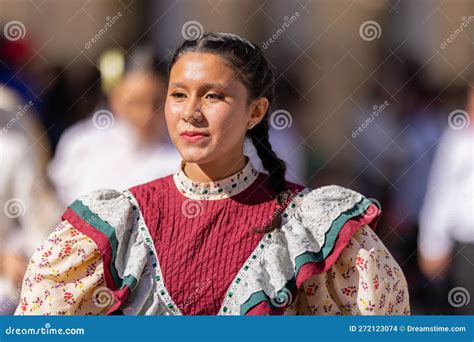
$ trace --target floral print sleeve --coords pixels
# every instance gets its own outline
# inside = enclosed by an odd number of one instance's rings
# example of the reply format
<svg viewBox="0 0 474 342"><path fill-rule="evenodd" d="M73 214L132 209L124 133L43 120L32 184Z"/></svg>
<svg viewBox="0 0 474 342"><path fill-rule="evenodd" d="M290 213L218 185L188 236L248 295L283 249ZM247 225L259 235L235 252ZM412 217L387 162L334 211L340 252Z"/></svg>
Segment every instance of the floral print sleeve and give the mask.
<svg viewBox="0 0 474 342"><path fill-rule="evenodd" d="M371 228L365 225L356 232L338 258L336 263L331 266L327 272L316 275L305 281L300 290L298 310L299 314L310 315L409 315L410 312L407 283L402 271L397 263Z"/></svg>
<svg viewBox="0 0 474 342"><path fill-rule="evenodd" d="M74 228L68 221L63 221L36 251L31 259L23 281L20 302L16 310L15 315L95 315L105 313L113 300L107 300L108 290L104 279L102 257L98 248L94 241Z"/></svg>

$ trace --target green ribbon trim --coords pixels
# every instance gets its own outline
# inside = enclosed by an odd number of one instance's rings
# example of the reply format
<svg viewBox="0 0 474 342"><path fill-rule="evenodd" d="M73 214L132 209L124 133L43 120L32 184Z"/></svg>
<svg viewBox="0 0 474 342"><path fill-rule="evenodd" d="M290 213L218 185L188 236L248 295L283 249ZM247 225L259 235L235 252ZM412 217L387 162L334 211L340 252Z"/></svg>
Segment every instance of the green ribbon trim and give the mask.
<svg viewBox="0 0 474 342"><path fill-rule="evenodd" d="M122 280L119 276L115 266L115 262L117 254L118 242L114 227L107 222L103 220L80 201L76 200L70 207L80 218L104 234L108 238L111 249L111 261L109 266L112 277L117 288L122 288L127 284L131 290L134 289L137 284L137 280L134 276L130 275L127 276Z"/></svg>
<svg viewBox="0 0 474 342"><path fill-rule="evenodd" d="M354 207L343 213L336 219L332 223L330 229L326 232L324 245L319 252L306 252L296 257L295 261L296 269L297 276L302 266L307 263L314 262L316 263L321 262L326 259L333 249L339 233L342 229L346 222L355 217L362 215L372 203L370 200L364 198L364 199L357 203Z"/></svg>

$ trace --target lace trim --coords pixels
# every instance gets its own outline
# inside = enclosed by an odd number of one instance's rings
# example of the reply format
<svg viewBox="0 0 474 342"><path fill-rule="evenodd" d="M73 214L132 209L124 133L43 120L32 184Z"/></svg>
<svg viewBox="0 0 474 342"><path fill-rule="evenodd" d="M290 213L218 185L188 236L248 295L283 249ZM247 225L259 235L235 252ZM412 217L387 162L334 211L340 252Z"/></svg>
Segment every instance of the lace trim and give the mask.
<svg viewBox="0 0 474 342"><path fill-rule="evenodd" d="M182 314L179 308L172 299L164 284L163 276L161 270L158 260L155 247L151 236L146 225L143 217L141 211L139 211L139 215L137 220L139 231L145 241L150 255L152 259L152 264L155 271L155 275L154 277L156 285L157 293L159 297L165 305L167 310L171 313L175 315L182 315ZM123 193L130 201L134 205L133 209L138 211L139 206L135 198L131 192L126 189Z"/></svg>
<svg viewBox="0 0 474 342"><path fill-rule="evenodd" d="M254 167L249 158L247 163L243 169L237 173L221 180L213 182L195 182L186 176L183 169L185 163L182 161L180 170L173 175L174 182L179 191L185 196L192 199L201 200L217 200L227 198L235 195L245 190L255 181L258 176L258 172Z"/></svg>

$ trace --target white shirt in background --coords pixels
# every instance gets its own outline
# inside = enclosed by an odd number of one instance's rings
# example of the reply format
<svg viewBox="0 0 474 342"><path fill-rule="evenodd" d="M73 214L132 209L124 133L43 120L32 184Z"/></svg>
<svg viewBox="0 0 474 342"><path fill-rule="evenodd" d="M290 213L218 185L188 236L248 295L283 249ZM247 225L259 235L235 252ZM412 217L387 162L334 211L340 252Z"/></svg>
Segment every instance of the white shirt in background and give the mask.
<svg viewBox="0 0 474 342"><path fill-rule="evenodd" d="M125 121L116 119L111 127L104 129L98 129L91 119L87 119L74 125L63 134L59 142L56 153L48 168L48 173L51 180L56 189L60 202L65 206L69 205L80 196L101 188L120 189L126 189L173 173L179 169L181 157L170 140L164 143L158 143L148 146L140 145L131 127Z"/></svg>
<svg viewBox="0 0 474 342"><path fill-rule="evenodd" d="M473 127L467 127L461 130L447 129L440 141L431 172L424 204L420 217L419 248L422 255L427 259L438 259L450 253L454 242L469 243L474 243L474 131Z"/></svg>

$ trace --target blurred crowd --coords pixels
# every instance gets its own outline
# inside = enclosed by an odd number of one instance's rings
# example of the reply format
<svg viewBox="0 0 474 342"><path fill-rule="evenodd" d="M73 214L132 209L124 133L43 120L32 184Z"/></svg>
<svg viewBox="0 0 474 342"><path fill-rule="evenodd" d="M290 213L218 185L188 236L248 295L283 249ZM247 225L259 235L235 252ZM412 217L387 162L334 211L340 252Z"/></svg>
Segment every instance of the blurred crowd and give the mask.
<svg viewBox="0 0 474 342"><path fill-rule="evenodd" d="M299 74L290 79L280 78L277 85L278 108L291 108L293 125L271 127L270 140L277 153L288 165L287 179L311 187L332 183L352 188L378 201L384 214L376 231L404 270L409 286L413 314L474 314L474 279L472 275L474 264L474 153L474 78L467 77L449 88L440 89L419 63L410 60L410 56L402 56L403 65L386 63L376 73L377 82L363 96L364 102L355 102L345 117L346 137L354 152L345 164L336 169L327 165L332 157L312 145L302 150L304 116L316 116L296 103L297 93L291 84ZM125 54L121 49L104 49L95 62L96 68L84 68L81 83L72 83L61 64L40 68L28 62L36 48L33 42L0 38L0 207L0 315L12 314L17 304L21 282L30 256L59 222L62 213L78 196L99 188L123 189L174 173L182 160L168 137L162 106L166 95L166 61L158 58L155 44L138 45ZM245 152L257 167L262 170L261 163L251 143L246 141ZM344 177L348 170L357 177Z"/></svg>

